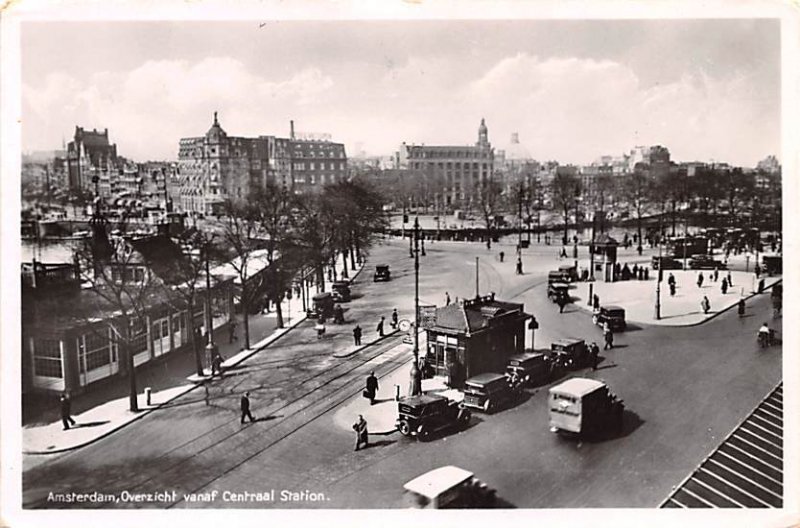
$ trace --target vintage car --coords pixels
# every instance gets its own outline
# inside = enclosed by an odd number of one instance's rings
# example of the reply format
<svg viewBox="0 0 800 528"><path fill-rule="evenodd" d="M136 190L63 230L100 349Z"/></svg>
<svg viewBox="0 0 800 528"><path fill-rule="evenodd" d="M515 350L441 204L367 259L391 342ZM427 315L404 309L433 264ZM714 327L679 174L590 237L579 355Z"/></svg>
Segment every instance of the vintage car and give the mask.
<svg viewBox="0 0 800 528"><path fill-rule="evenodd" d="M610 329L614 332L626 330L625 309L615 305L606 305L600 307L598 311L593 314L592 319L594 324L603 327L606 322L608 322Z"/></svg>
<svg viewBox="0 0 800 528"><path fill-rule="evenodd" d="M549 419L550 431L558 433L569 433L579 435L592 435L608 430L618 432L622 429L624 409L623 401L617 398L603 381L584 378L571 378L549 389Z"/></svg>
<svg viewBox="0 0 800 528"><path fill-rule="evenodd" d="M472 472L453 466L444 466L428 472L415 478L404 485L405 493L405 502L408 507L424 509L464 508L486 508L494 505L496 497L496 492L477 479Z"/></svg>
<svg viewBox="0 0 800 528"><path fill-rule="evenodd" d="M692 256L688 264L689 268L697 270L712 269L710 270L717 269L723 270L728 268L723 262L713 259L710 255L697 254Z"/></svg>
<svg viewBox="0 0 800 528"><path fill-rule="evenodd" d="M554 282L548 284L547 293L548 298L553 302L558 302L560 298L569 301L570 297L569 292L569 284L561 282Z"/></svg>
<svg viewBox="0 0 800 528"><path fill-rule="evenodd" d="M569 272L563 271L550 271L548 274L548 284L557 283L570 283L570 276Z"/></svg>
<svg viewBox="0 0 800 528"><path fill-rule="evenodd" d="M405 436L411 436L415 435L419 438L424 438L431 433L448 427L457 426L464 427L469 424L471 413L458 402L439 395L422 394L401 399L398 403L398 417L396 421L398 431Z"/></svg>
<svg viewBox="0 0 800 528"><path fill-rule="evenodd" d="M386 281L390 281L391 279L390 269L389 265L383 264L379 265L376 265L375 271L373 277L373 282Z"/></svg>
<svg viewBox="0 0 800 528"><path fill-rule="evenodd" d="M550 378L552 371L552 365L547 356L543 353L539 353L527 352L529 353L516 354L509 357L506 369L506 376L511 380L517 379L524 385L538 385L547 382ZM510 382L513 386L514 381Z"/></svg>
<svg viewBox="0 0 800 528"><path fill-rule="evenodd" d="M517 394L505 374L491 373L484 373L465 380L464 389L464 397L463 404L467 407L478 409L488 413L510 403L516 398Z"/></svg>
<svg viewBox="0 0 800 528"><path fill-rule="evenodd" d="M588 362L589 357L587 345L583 339L575 338L562 338L551 343L550 359L555 369L569 370L585 366Z"/></svg>
<svg viewBox="0 0 800 528"><path fill-rule="evenodd" d="M332 292L333 298L335 302L349 302L351 299L351 292L349 284L347 281L335 281L332 286Z"/></svg>
<svg viewBox="0 0 800 528"><path fill-rule="evenodd" d="M334 310L334 302L333 295L329 292L322 292L314 295L312 298L312 308L310 312L310 315L317 318L322 317L327 319L333 316Z"/></svg>
<svg viewBox="0 0 800 528"><path fill-rule="evenodd" d="M664 256L653 256L651 261L653 270L657 270L661 269L666 270L679 270L683 269L683 264L678 260L672 257Z"/></svg>
<svg viewBox="0 0 800 528"><path fill-rule="evenodd" d="M559 266L558 271L566 274L566 277L569 279L565 282L573 282L578 280L578 272L576 266L571 264L566 264Z"/></svg>

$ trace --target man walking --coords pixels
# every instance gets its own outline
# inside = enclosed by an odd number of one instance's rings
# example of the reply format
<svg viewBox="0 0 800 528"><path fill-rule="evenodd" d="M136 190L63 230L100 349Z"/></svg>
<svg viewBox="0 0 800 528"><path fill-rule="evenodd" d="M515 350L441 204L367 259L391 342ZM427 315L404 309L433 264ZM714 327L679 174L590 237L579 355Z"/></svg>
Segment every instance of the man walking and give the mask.
<svg viewBox="0 0 800 528"><path fill-rule="evenodd" d="M398 313L396 308L394 308L391 317L391 325L393 329L396 329L398 325Z"/></svg>
<svg viewBox="0 0 800 528"><path fill-rule="evenodd" d="M566 295L559 295L557 298L557 303L559 307L559 313L563 313L564 308L566 305L568 301L567 300Z"/></svg>
<svg viewBox="0 0 800 528"><path fill-rule="evenodd" d="M757 263L756 263L754 268L755 276L756 274L756 279L759 279L760 277L761 272L761 268L759 264Z"/></svg>
<svg viewBox="0 0 800 528"><path fill-rule="evenodd" d="M241 424L245 424L245 417L249 418L249 419L252 424L255 420L250 411L250 405L249 392L245 392L240 401L241 413Z"/></svg>
<svg viewBox="0 0 800 528"><path fill-rule="evenodd" d="M674 296L676 291L676 281L675 277L673 273L669 273L668 280L667 280L669 287L671 297L672 296Z"/></svg>
<svg viewBox="0 0 800 528"><path fill-rule="evenodd" d="M60 397L61 417L62 422L63 426L63 430L68 430L71 426L75 426L76 424L75 420L71 416L71 401L67 393L62 393Z"/></svg>
<svg viewBox="0 0 800 528"><path fill-rule="evenodd" d="M719 269L717 268L714 269L713 278L714 282L717 282L719 277Z"/></svg>
<svg viewBox="0 0 800 528"><path fill-rule="evenodd" d="M723 295L727 293L728 287L729 286L728 282L726 278L723 278L721 284L721 291Z"/></svg>
<svg viewBox="0 0 800 528"><path fill-rule="evenodd" d="M449 306L450 302L451 304L451 299L449 293L450 292L446 292L446 297L445 302L446 300L446 306Z"/></svg>
<svg viewBox="0 0 800 528"><path fill-rule="evenodd" d="M729 288L734 286L732 280L731 273L729 270L727 273L727 280Z"/></svg>
<svg viewBox="0 0 800 528"><path fill-rule="evenodd" d="M219 374L220 377L222 377L222 359L221 355L216 351L212 359L211 370L211 375L212 379L215 375Z"/></svg>
<svg viewBox="0 0 800 528"><path fill-rule="evenodd" d="M359 414L358 421L352 426L356 434L356 442L354 451L358 451L363 443L364 448L368 447L368 434L367 423L363 416Z"/></svg>
<svg viewBox="0 0 800 528"><path fill-rule="evenodd" d="M599 312L600 306L600 300L598 295L594 293L593 298L593 311L595 312Z"/></svg>
<svg viewBox="0 0 800 528"><path fill-rule="evenodd" d="M593 371L596 371L597 369L599 358L599 347L596 342L592 342L589 349L590 355L590 359Z"/></svg>
<svg viewBox="0 0 800 528"><path fill-rule="evenodd" d="M738 308L737 308L739 318L744 317L745 313L745 302L744 298L740 298L738 302Z"/></svg>
<svg viewBox="0 0 800 528"><path fill-rule="evenodd" d="M613 349L613 335L612 331L608 322L605 322L603 326L604 344L604 350Z"/></svg>
<svg viewBox="0 0 800 528"><path fill-rule="evenodd" d="M379 335L379 337L383 337L384 335L384 327L385 317L383 316L382 315L376 329Z"/></svg>
<svg viewBox="0 0 800 528"><path fill-rule="evenodd" d="M374 405L376 396L378 391L379 387L378 381L373 370L366 380L366 388L364 392L364 396L370 400L370 405Z"/></svg>
<svg viewBox="0 0 800 528"><path fill-rule="evenodd" d="M698 276L697 281L698 288L702 288L703 283L704 281L704 276L702 272L703 271L701 271Z"/></svg>
<svg viewBox="0 0 800 528"><path fill-rule="evenodd" d="M705 296L704 296L701 302L701 306L703 310L704 314L708 314L711 308L709 299Z"/></svg>
<svg viewBox="0 0 800 528"><path fill-rule="evenodd" d="M518 256L516 266L516 274L518 275L522 275L523 273L522 262L521 257Z"/></svg>
<svg viewBox="0 0 800 528"><path fill-rule="evenodd" d="M353 329L354 346L360 346L361 344L362 330L359 325L355 325L357 326Z"/></svg>

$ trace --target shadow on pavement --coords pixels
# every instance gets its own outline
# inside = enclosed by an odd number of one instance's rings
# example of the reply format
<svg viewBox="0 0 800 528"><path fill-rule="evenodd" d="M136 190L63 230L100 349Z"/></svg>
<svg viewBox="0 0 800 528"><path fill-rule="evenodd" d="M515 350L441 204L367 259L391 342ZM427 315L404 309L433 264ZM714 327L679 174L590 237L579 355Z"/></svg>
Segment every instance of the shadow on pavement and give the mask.
<svg viewBox="0 0 800 528"><path fill-rule="evenodd" d="M637 324L629 323L627 323L625 329L625 333L631 332L640 331L644 328L643 327Z"/></svg>
<svg viewBox="0 0 800 528"><path fill-rule="evenodd" d="M397 442L396 440L380 440L376 442L369 442L369 443L365 449L367 449L375 447L384 447L390 445L391 445Z"/></svg>
<svg viewBox="0 0 800 528"><path fill-rule="evenodd" d="M616 431L611 428L596 434L582 438L582 440L588 443L599 443L626 437L630 435L645 423L638 414L625 408L623 415L622 430Z"/></svg>
<svg viewBox="0 0 800 528"><path fill-rule="evenodd" d="M103 420L105 421L84 422L78 423L75 425L71 426L72 429L79 428L90 427L94 427L104 425L110 423L110 420Z"/></svg>
<svg viewBox="0 0 800 528"><path fill-rule="evenodd" d="M489 509L516 509L516 506L505 499L496 496L495 503Z"/></svg>

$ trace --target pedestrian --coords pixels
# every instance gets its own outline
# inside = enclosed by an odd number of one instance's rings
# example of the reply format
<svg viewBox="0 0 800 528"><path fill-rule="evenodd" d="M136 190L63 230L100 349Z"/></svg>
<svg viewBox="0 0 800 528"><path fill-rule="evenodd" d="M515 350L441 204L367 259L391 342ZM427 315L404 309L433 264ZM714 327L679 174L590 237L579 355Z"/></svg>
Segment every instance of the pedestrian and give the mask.
<svg viewBox="0 0 800 528"><path fill-rule="evenodd" d="M373 370L367 378L365 386L366 386L363 396L370 400L370 405L374 405L377 392L379 388L378 380L375 375Z"/></svg>
<svg viewBox="0 0 800 528"><path fill-rule="evenodd" d="M451 304L451 299L449 293L450 292L446 292L446 297L445 302L446 300L446 306L449 306L450 302Z"/></svg>
<svg viewBox="0 0 800 528"><path fill-rule="evenodd" d="M378 324L376 329L380 337L384 337L384 327L385 317L381 315L381 318Z"/></svg>
<svg viewBox="0 0 800 528"><path fill-rule="evenodd" d="M593 311L595 312L599 312L600 306L600 300L598 295L594 293L593 298Z"/></svg>
<svg viewBox="0 0 800 528"><path fill-rule="evenodd" d="M744 298L740 298L738 302L738 316L740 317L744 317L745 313L745 302Z"/></svg>
<svg viewBox="0 0 800 528"><path fill-rule="evenodd" d="M727 273L727 280L729 288L734 286L732 280L731 272L729 270Z"/></svg>
<svg viewBox="0 0 800 528"><path fill-rule="evenodd" d="M718 282L719 276L719 269L717 268L715 268L713 274L713 278L714 282Z"/></svg>
<svg viewBox="0 0 800 528"><path fill-rule="evenodd" d="M703 271L699 272L697 279L697 282L698 288L702 288L702 287L704 280L704 276L702 272Z"/></svg>
<svg viewBox="0 0 800 528"><path fill-rule="evenodd" d="M218 352L214 352L212 359L211 366L211 375L212 379L217 373L221 377L223 377L222 372L222 364L223 360L221 356Z"/></svg>
<svg viewBox="0 0 800 528"><path fill-rule="evenodd" d="M391 328L396 329L398 325L398 313L396 308L394 308L391 317Z"/></svg>
<svg viewBox="0 0 800 528"><path fill-rule="evenodd" d="M75 426L76 424L75 420L71 416L71 401L68 394L66 392L61 394L60 399L61 418L63 426L63 430L68 430L71 426Z"/></svg>
<svg viewBox="0 0 800 528"><path fill-rule="evenodd" d="M562 246L559 256L560 259L567 258L567 254L565 246Z"/></svg>
<svg viewBox="0 0 800 528"><path fill-rule="evenodd" d="M701 306L703 310L704 314L708 314L711 308L710 302L707 296L703 296L703 298L701 302Z"/></svg>
<svg viewBox="0 0 800 528"><path fill-rule="evenodd" d="M364 448L368 447L368 432L367 423L363 416L364 415L359 415L358 420L352 427L356 434L356 442L354 451L358 451L363 443Z"/></svg>
<svg viewBox="0 0 800 528"><path fill-rule="evenodd" d="M322 339L326 331L326 328L324 322L323 324L323 319L321 319L316 323L315 328L317 335L317 339L320 340Z"/></svg>
<svg viewBox="0 0 800 528"><path fill-rule="evenodd" d="M518 257L516 265L516 274L521 275L523 274L522 262L521 257Z"/></svg>
<svg viewBox="0 0 800 528"><path fill-rule="evenodd" d="M672 283L669 283L669 286L670 296L675 296L676 290L676 285L673 281Z"/></svg>
<svg viewBox="0 0 800 528"><path fill-rule="evenodd" d="M597 370L599 359L599 347L596 342L592 342L590 346L590 358L593 372Z"/></svg>
<svg viewBox="0 0 800 528"><path fill-rule="evenodd" d="M563 313L564 308L568 302L567 296L565 295L558 295L557 297L557 301L556 301L559 307L559 313Z"/></svg>
<svg viewBox="0 0 800 528"><path fill-rule="evenodd" d="M505 254L504 251L500 251L499 256L501 264L502 263L504 262L504 258Z"/></svg>
<svg viewBox="0 0 800 528"><path fill-rule="evenodd" d="M726 278L723 278L721 284L721 291L723 295L727 293L728 287L728 282Z"/></svg>
<svg viewBox="0 0 800 528"><path fill-rule="evenodd" d="M245 417L249 418L250 422L255 422L255 419L250 410L250 403L249 392L245 392L240 401L241 415L240 423L243 424L245 423Z"/></svg>
<svg viewBox="0 0 800 528"><path fill-rule="evenodd" d="M754 268L755 276L756 274L756 279L759 279L760 277L761 272L761 268L759 264L757 263L756 263Z"/></svg>
<svg viewBox="0 0 800 528"><path fill-rule="evenodd" d="M236 335L236 328L237 324L235 320L232 320L229 325L229 344L232 343L238 339Z"/></svg>
<svg viewBox="0 0 800 528"><path fill-rule="evenodd" d="M634 264L631 271L632 271L632 275L633 277L638 279L639 277L639 266L636 264Z"/></svg>
<svg viewBox="0 0 800 528"><path fill-rule="evenodd" d="M667 281L670 286L675 286L676 284L676 280L674 275L671 271L668 276L668 277Z"/></svg>
<svg viewBox="0 0 800 528"><path fill-rule="evenodd" d="M613 333L608 322L605 322L603 327L604 343L604 350L613 349Z"/></svg>
<svg viewBox="0 0 800 528"><path fill-rule="evenodd" d="M356 325L353 331L354 345L356 346L360 346L361 344L362 330L359 325Z"/></svg>

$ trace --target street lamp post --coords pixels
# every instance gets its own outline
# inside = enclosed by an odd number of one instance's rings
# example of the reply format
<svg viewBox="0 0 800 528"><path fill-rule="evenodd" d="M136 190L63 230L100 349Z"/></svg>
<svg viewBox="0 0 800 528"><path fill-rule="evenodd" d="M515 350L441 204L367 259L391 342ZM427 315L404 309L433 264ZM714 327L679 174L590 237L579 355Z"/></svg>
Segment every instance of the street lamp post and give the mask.
<svg viewBox="0 0 800 528"><path fill-rule="evenodd" d="M663 213L659 219L659 236L658 240L659 246L659 256L658 260L659 264L658 274L656 276L656 290L655 313L655 320L661 320L661 308L660 297L661 293L660 288L661 280L663 272L663 265L662 254L663 242L660 236L662 229ZM685 247L685 241L684 239L684 249ZM639 243L641 243L640 239Z"/></svg>
<svg viewBox="0 0 800 528"><path fill-rule="evenodd" d="M205 252L206 291L206 325L207 329L206 333L207 337L206 354L206 360L208 365L211 365L213 360L217 353L217 347L214 342L213 331L213 324L211 306L211 293L210 270L210 262L208 246L208 242L207 241L204 248Z"/></svg>
<svg viewBox="0 0 800 528"><path fill-rule="evenodd" d="M410 373L410 389L409 394L413 396L421 394L421 373L419 367L419 264L419 226L418 217L415 217L413 236L414 244L414 268L415 286L414 311L413 344L413 353L414 359Z"/></svg>

